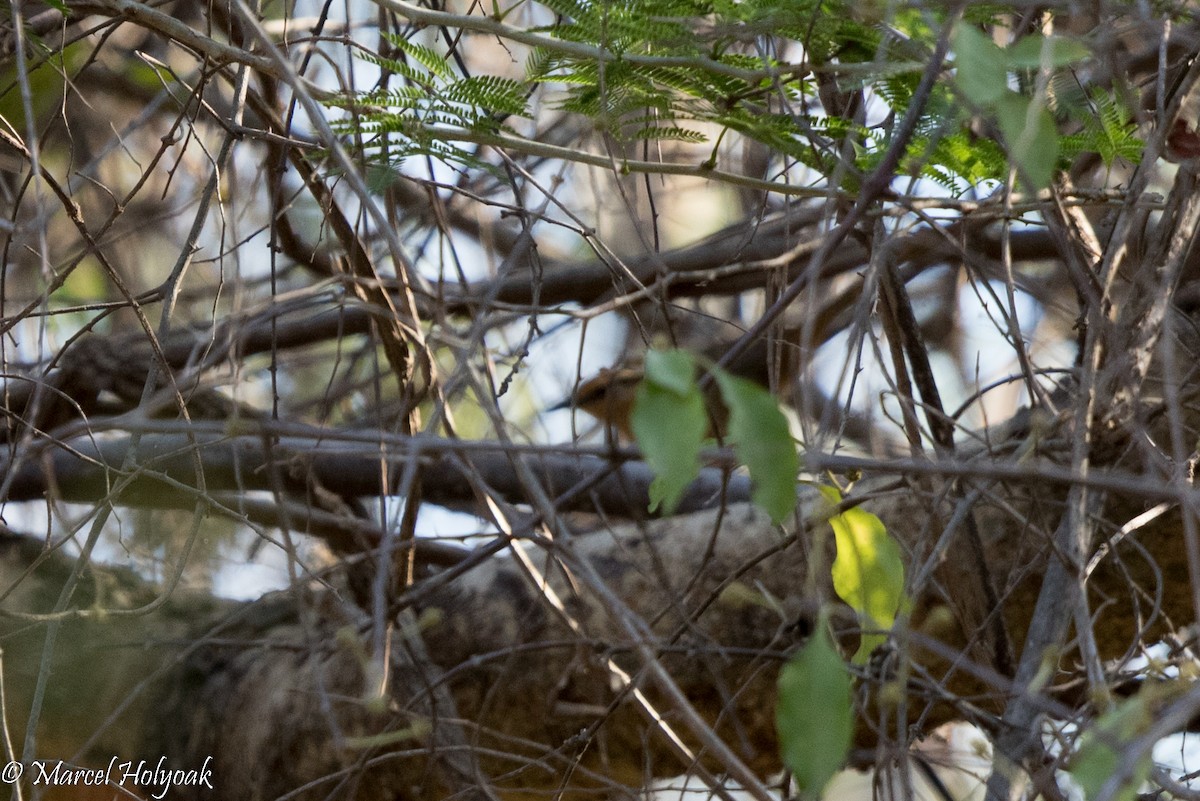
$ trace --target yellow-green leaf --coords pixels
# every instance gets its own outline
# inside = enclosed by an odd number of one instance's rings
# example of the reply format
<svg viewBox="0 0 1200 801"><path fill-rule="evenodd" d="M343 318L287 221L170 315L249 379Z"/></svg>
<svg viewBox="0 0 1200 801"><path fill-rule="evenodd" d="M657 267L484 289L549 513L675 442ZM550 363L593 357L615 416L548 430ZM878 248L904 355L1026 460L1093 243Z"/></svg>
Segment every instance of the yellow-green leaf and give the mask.
<svg viewBox="0 0 1200 801"><path fill-rule="evenodd" d="M863 509L855 507L831 516L829 521L835 536L837 552L831 571L835 591L841 599L857 612L864 628L876 633L865 633L853 658L854 663L865 663L873 649L886 640L885 632L891 628L905 601L905 570L899 547L879 518ZM840 503L841 495L834 487L820 487L821 491L831 503Z"/></svg>

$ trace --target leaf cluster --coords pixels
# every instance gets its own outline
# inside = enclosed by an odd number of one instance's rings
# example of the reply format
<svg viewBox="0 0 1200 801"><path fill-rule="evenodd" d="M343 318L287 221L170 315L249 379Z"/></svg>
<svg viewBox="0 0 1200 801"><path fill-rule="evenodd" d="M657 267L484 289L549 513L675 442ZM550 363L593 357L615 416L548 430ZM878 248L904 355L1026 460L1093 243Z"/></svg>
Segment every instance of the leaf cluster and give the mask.
<svg viewBox="0 0 1200 801"><path fill-rule="evenodd" d="M547 44L531 49L522 81L494 76L459 76L436 51L399 36L386 35L397 56L364 56L398 79L399 85L344 98L338 103L352 110L340 131L362 138L364 148L393 162L417 154L479 166L472 154L444 138L446 129L498 134L509 117L530 116L528 97L543 86L559 110L587 117L594 128L620 141L669 140L702 145L732 132L767 145L786 165L800 163L823 175L842 174L843 188L851 192L894 145L895 122L909 112L915 90L946 22L939 10L898 9L889 20L870 5L804 0L538 0L555 15L555 23L533 30ZM1090 54L1080 39L1028 35L1003 48L984 33L1001 9L978 4L954 30L951 80L938 80L905 144L901 169L910 176L932 179L957 196L988 181L1005 181L1013 168L1031 189L1045 186L1068 160L1083 152L1097 152L1109 165L1116 159L1136 160L1142 148L1124 104L1111 92L1079 89L1070 69ZM829 87L867 99L869 117L840 117L820 101ZM587 45L584 56L578 47L556 47L556 42ZM806 55L808 72L793 59ZM705 164L717 166L716 149Z"/></svg>
<svg viewBox="0 0 1200 801"><path fill-rule="evenodd" d="M827 610L823 611L814 634L779 673L776 724L782 757L804 798L818 798L835 773L843 767L852 741L854 713L852 678L830 637ZM864 629L852 663L866 665L876 648L885 644L898 616L911 606L905 587L905 569L899 546L878 517L856 506L831 514L828 520L835 536L837 556L830 569L836 595L856 612ZM841 504L844 498L838 489L824 485L818 489L831 505Z"/></svg>
<svg viewBox="0 0 1200 801"><path fill-rule="evenodd" d="M668 515L675 509L700 467L699 456L709 425L709 412L696 377L698 366L696 357L684 350L652 351L647 353L644 378L637 391L631 421L633 433L656 477L650 489L653 510L661 506ZM772 396L763 388L711 364L707 368L718 385L722 402L729 414L729 438L740 461L747 466L754 485L752 499L778 522L790 515L796 504L795 482L800 460L786 420Z"/></svg>
<svg viewBox="0 0 1200 801"><path fill-rule="evenodd" d="M832 145L854 122L815 113L816 83L783 57L799 44L822 59L838 58L856 63L868 60L878 41L878 32L829 4L767 0L734 3L727 0L627 0L617 3L588 4L573 0L543 0L561 21L546 31L560 38L585 43L618 56L613 61L590 60L548 47L533 52L526 67L531 82L564 87L560 109L587 116L598 129L619 140L677 140L695 143L710 142L710 131L733 131L768 145L774 152L823 171L833 168ZM632 60L633 55L659 60L652 62Z"/></svg>
<svg viewBox="0 0 1200 801"><path fill-rule="evenodd" d="M383 36L399 53L392 57L364 53L363 59L377 65L400 83L365 93L341 98L331 102L353 112L334 126L339 133L362 139L365 152L387 153L387 160L395 164L411 156L426 155L471 166L485 166L471 153L433 134L433 126L492 133L502 130L505 118L528 115L527 91L521 82L495 76L459 76L442 56L431 48L386 32Z"/></svg>
<svg viewBox="0 0 1200 801"><path fill-rule="evenodd" d="M1032 190L1048 185L1067 157L1086 151L1098 152L1108 165L1118 157L1135 160L1142 151L1128 114L1114 97L1095 90L1087 99L1071 90L1072 84L1064 69L1088 57L1089 51L1080 41L1063 37L1027 36L1002 49L973 25L959 25L954 32L955 86L975 116L987 126L998 132L1011 166ZM1068 138L1059 131L1072 121L1077 131Z"/></svg>

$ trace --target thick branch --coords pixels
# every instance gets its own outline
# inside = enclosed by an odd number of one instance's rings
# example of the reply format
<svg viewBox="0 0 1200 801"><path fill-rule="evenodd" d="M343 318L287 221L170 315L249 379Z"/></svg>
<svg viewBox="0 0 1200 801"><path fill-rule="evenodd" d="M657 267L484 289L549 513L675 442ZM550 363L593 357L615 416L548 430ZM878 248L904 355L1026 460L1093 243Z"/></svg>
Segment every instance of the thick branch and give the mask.
<svg viewBox="0 0 1200 801"><path fill-rule="evenodd" d="M121 471L133 442L129 436L83 437L64 443L44 443L40 457L17 460L17 473L7 476L13 458L0 459L0 476L12 479L8 501L32 500L52 493L67 501L92 502L107 498L114 483L125 477L131 482L113 503L163 505L164 495L194 500L197 485L212 491L273 491L282 488L304 495L309 481L342 497L375 496L390 493L406 459L421 458L427 503L472 510L483 500L475 494L467 473L472 470L499 499L520 505L528 497L513 468L513 459L526 459L550 497L559 499L560 511L592 511L624 517L646 517L652 474L644 463L547 452L535 449L510 454L501 444L466 443L427 437L382 436L378 431L314 430L306 436L227 435L220 426L197 424L184 433L146 434L140 437L131 471ZM703 470L682 499L679 510L686 512L749 499L749 479L711 468ZM203 484L196 475L196 455L203 466ZM380 463L388 465L388 471L381 476Z"/></svg>

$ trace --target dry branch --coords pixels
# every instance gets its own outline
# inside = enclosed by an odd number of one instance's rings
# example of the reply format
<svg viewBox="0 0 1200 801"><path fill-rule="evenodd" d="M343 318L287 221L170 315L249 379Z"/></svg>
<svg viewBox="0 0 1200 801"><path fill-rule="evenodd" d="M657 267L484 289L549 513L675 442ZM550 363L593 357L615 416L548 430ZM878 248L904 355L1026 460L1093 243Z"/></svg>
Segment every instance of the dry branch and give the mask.
<svg viewBox="0 0 1200 801"><path fill-rule="evenodd" d="M42 442L34 452L0 460L0 475L8 484L10 501L31 500L49 494L68 501L91 502L108 497L113 504L193 507L207 491L281 491L304 498L314 488L348 498L392 493L404 463L416 459L428 484L425 501L459 509L483 509L474 476L499 499L522 504L530 496L513 469L513 459L524 459L561 511L587 511L626 517L648 516L652 474L644 463L629 460L635 453L613 454L617 459L492 444L459 442L434 437L386 435L376 430L344 431L281 427L294 433L281 436L271 434L271 426L247 421L241 428L262 430L257 434L231 435L222 424L164 425L181 433L78 437L67 442ZM750 483L746 477L710 467L702 471L679 504L684 512L750 499ZM380 464L390 465L391 478L380 470ZM113 487L120 485L119 495L110 497Z"/></svg>

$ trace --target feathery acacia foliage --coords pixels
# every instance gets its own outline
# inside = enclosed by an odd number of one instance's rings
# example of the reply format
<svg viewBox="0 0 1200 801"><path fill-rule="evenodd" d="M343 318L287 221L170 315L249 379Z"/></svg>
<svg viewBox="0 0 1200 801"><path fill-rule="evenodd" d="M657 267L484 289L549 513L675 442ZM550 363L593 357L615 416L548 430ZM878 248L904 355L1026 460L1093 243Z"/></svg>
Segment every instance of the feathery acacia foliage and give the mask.
<svg viewBox="0 0 1200 801"><path fill-rule="evenodd" d="M731 132L762 144L782 158L777 174L799 163L825 176L839 174L844 188L851 192L892 146L898 120L904 118L947 17L935 9L906 9L888 21L850 4L756 0L742 3L665 0L590 3L573 0L544 0L539 5L554 21L528 30L539 42L530 49L521 79L463 75L436 51L394 34L385 36L399 56L364 55L402 86L343 97L334 102L352 110L338 130L362 137L367 152L386 152L393 161L420 154L479 165L479 160L451 142L456 131L483 145L491 134L507 134L505 145L519 144L521 137L504 120L531 116L529 101L542 88L547 102L618 141L673 141L714 144ZM1072 91L1072 69L1089 56L1081 40L1065 36L1028 36L1009 49L996 47L971 27L1003 18L1003 8L975 6L956 28L953 59L922 104L905 144L903 173L933 179L957 195L987 181L1004 181L1013 167L1036 187L1047 185L1053 171L1081 152L1096 152L1107 162L1136 159L1141 146L1124 105L1115 94L1101 90ZM719 167L715 149L705 166Z"/></svg>

